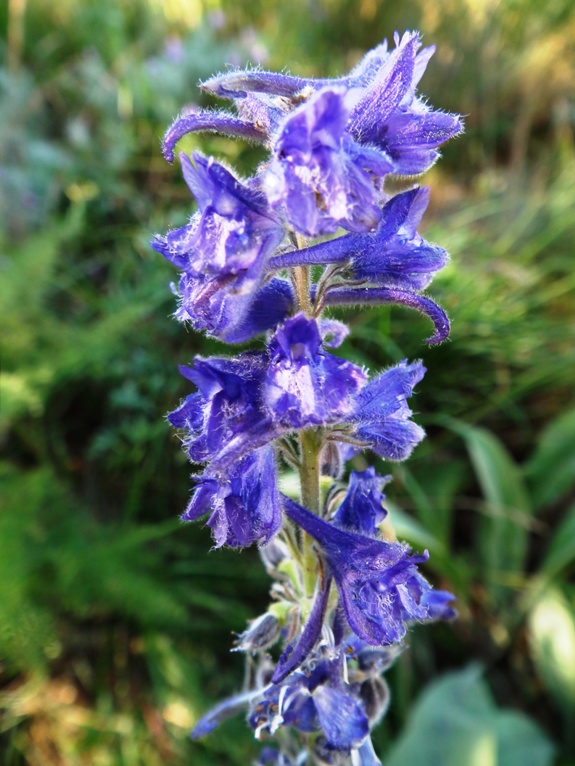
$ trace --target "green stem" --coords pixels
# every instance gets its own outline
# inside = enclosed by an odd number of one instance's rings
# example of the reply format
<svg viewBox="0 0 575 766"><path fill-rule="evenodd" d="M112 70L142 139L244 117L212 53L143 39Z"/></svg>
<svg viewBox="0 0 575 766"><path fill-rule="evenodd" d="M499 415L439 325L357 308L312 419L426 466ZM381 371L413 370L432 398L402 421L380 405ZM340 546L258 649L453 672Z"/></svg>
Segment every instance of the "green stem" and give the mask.
<svg viewBox="0 0 575 766"><path fill-rule="evenodd" d="M310 278L309 267L305 266L299 266L292 269L293 281L299 307L307 316L312 316L312 306L310 298Z"/></svg>
<svg viewBox="0 0 575 766"><path fill-rule="evenodd" d="M311 280L309 266L299 266L292 269L292 277L299 307L308 317L312 315L312 305L310 297L310 288ZM297 249L304 249L307 245L305 238L294 231L293 236Z"/></svg>
<svg viewBox="0 0 575 766"><path fill-rule="evenodd" d="M301 492L301 499L304 507L316 514L320 513L320 461L321 439L317 430L303 430L300 435L301 445L301 468L300 472ZM313 547L313 539L307 533L302 530L303 576L305 592L310 599L313 595L316 586L318 567L316 554Z"/></svg>

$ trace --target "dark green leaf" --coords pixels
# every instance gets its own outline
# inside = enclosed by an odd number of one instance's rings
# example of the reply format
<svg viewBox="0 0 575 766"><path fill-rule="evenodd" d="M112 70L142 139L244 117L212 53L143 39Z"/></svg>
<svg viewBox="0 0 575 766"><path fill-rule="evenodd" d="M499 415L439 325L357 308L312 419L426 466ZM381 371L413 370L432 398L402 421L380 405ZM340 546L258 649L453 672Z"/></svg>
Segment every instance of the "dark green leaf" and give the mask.
<svg viewBox="0 0 575 766"><path fill-rule="evenodd" d="M525 468L526 477L531 490L534 507L538 509L557 501L572 488L575 487L575 408L561 415L548 426L543 433L534 454L528 462Z"/></svg>

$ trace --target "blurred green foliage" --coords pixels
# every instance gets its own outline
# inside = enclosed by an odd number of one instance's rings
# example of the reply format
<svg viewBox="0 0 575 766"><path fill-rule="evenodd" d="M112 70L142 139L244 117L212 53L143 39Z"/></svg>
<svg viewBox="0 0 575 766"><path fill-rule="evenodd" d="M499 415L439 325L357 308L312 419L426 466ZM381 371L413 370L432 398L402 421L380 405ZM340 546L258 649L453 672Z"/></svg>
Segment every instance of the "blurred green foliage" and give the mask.
<svg viewBox="0 0 575 766"><path fill-rule="evenodd" d="M258 750L241 720L226 722L220 735L192 745L187 732L205 708L241 685L241 661L229 653L230 635L265 608L268 584L255 551L208 553L212 541L201 525L181 526L177 517L186 504L189 468L162 416L187 392L176 366L221 347L173 323L172 270L147 244L151 234L182 223L193 208L177 170L165 165L158 148L165 126L186 103L206 103L195 83L228 64L256 63L319 76L339 74L395 29L417 28L438 48L421 87L435 107L466 113L467 134L446 148L444 160L425 179L433 188L425 235L447 247L453 259L430 289L454 320L451 341L434 350L423 347L427 321L400 309L345 314L354 329L342 354L376 369L406 357L423 357L428 373L413 404L430 436L407 465L391 466L390 515L398 535L430 551L429 576L458 595L459 621L413 632L409 647L389 674L394 704L377 733L377 745L394 766L421 760L455 766L506 764L573 764L575 692L575 479L575 309L574 234L575 10L570 0L447 1L297 0L286 3L191 0L10 1L0 7L0 307L2 317L0 582L1 760L6 766L248 764ZM258 161L258 151L215 136L187 138L181 145L223 155L248 174Z"/></svg>

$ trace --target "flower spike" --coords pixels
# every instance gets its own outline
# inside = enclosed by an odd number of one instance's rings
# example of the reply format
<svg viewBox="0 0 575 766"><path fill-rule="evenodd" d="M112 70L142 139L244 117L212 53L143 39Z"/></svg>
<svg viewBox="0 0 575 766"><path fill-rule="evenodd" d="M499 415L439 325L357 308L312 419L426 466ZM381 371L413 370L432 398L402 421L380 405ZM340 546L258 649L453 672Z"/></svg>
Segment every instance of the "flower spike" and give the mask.
<svg viewBox="0 0 575 766"><path fill-rule="evenodd" d="M369 449L385 461L405 461L426 434L412 418L409 400L425 372L422 362L405 360L369 378L365 369L330 352L345 344L351 328L323 311L336 306L398 304L416 309L433 321L432 345L449 336L449 321L443 309L422 293L449 258L444 249L424 239L417 230L429 202L429 189L415 185L393 195L390 176L417 176L436 162L442 144L463 129L460 116L432 109L416 91L435 47L422 47L418 32L407 32L370 50L348 74L334 79L302 77L254 69L234 69L207 79L201 89L232 102L230 111L193 108L182 113L166 131L163 153L171 163L179 140L191 132L206 131L259 144L268 155L251 177L244 179L213 157L180 154L183 176L198 206L185 225L155 237L151 245L178 270L176 318L220 341L238 345L266 333L259 348L229 356L197 357L179 372L196 387L167 418L179 432L191 463L201 464L183 520L206 519L216 548L258 545L267 572L274 580L271 606L240 635L233 650L246 654L246 689L200 719L191 737L207 736L220 722L243 709L257 740L280 734L281 748L264 747L256 761L261 766L300 766L311 761L332 766L381 766L369 734L387 711L390 695L383 675L403 649L403 640L410 624L454 617L451 592L433 589L418 570L429 554L415 555L405 543L382 538L386 478L370 468L350 473L347 491L341 485L348 461ZM301 503L280 493L293 491L290 475L279 476L285 465L299 477ZM280 644L277 663L267 650Z"/></svg>

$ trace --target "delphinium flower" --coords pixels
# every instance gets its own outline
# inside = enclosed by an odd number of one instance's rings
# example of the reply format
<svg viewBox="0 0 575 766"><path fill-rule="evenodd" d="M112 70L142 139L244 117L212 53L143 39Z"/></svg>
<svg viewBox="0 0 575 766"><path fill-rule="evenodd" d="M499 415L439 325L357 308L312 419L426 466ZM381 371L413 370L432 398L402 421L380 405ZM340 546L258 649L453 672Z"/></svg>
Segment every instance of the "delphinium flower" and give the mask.
<svg viewBox="0 0 575 766"><path fill-rule="evenodd" d="M440 145L463 129L459 116L434 110L417 95L417 86L434 49L422 47L417 33L407 33L370 51L347 77L319 80L257 70L234 70L207 80L203 89L232 102L232 110L198 110L180 115L166 133L163 154L172 162L178 140L191 131L207 131L262 144L270 156L245 180L212 157L180 154L183 175L198 207L187 224L153 240L153 246L179 270L177 319L232 345L262 336L258 349L209 358L197 357L179 371L195 388L168 417L198 473L183 520L207 519L216 547L259 545L262 560L273 581L271 605L240 634L233 650L251 655L244 691L218 705L198 722L192 736L204 737L229 716L242 710L257 739L277 739L259 753L259 765L298 766L305 763L378 765L369 733L388 709L389 691L382 675L403 649L410 625L454 617L451 593L433 588L419 569L429 557L388 536L383 537L380 526L385 517L383 488L390 479L371 468L347 471L346 463L366 449L385 461L405 461L424 436L407 403L426 372L421 362L403 361L375 374L333 353L349 333L347 325L325 314L333 306L399 304L427 314L435 327L427 343L441 343L449 334L449 320L441 307L423 292L447 261L446 251L425 239L416 231L429 201L429 190L411 181L437 161ZM301 487L298 499L280 493L280 479L285 470L298 473ZM388 176L406 176L409 189L393 194Z"/></svg>

